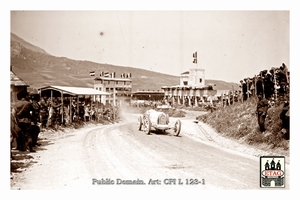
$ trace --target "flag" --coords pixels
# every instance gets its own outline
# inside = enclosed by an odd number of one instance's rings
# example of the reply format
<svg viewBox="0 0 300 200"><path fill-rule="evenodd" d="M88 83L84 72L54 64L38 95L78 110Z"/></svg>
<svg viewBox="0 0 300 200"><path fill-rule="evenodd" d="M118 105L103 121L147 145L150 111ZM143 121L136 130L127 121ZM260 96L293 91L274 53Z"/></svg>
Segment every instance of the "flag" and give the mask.
<svg viewBox="0 0 300 200"><path fill-rule="evenodd" d="M194 53L193 54L193 59L194 57L193 63L197 64L197 52L196 52Z"/></svg>
<svg viewBox="0 0 300 200"><path fill-rule="evenodd" d="M115 78L115 72L112 72L111 74L111 78Z"/></svg>
<svg viewBox="0 0 300 200"><path fill-rule="evenodd" d="M90 74L90 76L95 76L95 71L91 71Z"/></svg>
<svg viewBox="0 0 300 200"><path fill-rule="evenodd" d="M197 58L197 52L196 52L194 53L193 54L193 58Z"/></svg>
<svg viewBox="0 0 300 200"><path fill-rule="evenodd" d="M104 75L104 77L109 77L110 75L110 73L109 72L105 72Z"/></svg>

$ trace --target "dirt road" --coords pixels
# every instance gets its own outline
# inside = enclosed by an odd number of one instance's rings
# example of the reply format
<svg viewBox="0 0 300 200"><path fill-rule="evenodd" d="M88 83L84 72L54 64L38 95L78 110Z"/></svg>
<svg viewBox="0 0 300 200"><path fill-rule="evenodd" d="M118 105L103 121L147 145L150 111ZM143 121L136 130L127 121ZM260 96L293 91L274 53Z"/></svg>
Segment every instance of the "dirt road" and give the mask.
<svg viewBox="0 0 300 200"><path fill-rule="evenodd" d="M245 154L222 147L218 144L217 138L205 126L201 128L189 118L182 119L182 131L179 137L174 136L172 130L162 133L153 132L149 135L137 130L136 121L136 116L132 115L121 124L94 126L70 132L57 134L47 140L40 140L43 144L36 153L31 153L26 156L32 156L30 166L23 172L18 181L13 184L11 188L24 190L31 189L96 189L94 190L129 188L144 188L159 187L165 189L182 189L186 188L203 189L259 189L259 157ZM288 180L286 188L289 188ZM174 119L170 119L172 124Z"/></svg>

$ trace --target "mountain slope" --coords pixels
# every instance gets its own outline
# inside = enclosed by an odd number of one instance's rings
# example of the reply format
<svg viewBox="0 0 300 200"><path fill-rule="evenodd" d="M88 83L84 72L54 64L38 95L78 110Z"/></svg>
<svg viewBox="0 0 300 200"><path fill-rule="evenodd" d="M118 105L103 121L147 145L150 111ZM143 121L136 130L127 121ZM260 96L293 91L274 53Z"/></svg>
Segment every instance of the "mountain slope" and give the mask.
<svg viewBox="0 0 300 200"><path fill-rule="evenodd" d="M48 54L46 51L38 47L27 42L21 38L16 35L12 33L11 34L11 41L13 41L13 42L21 44L24 48L37 52Z"/></svg>
<svg viewBox="0 0 300 200"><path fill-rule="evenodd" d="M179 84L179 76L174 76L137 68L118 66L107 64L102 64L88 61L74 60L63 57L56 57L49 54L44 50L29 43L12 33L11 34L11 60L12 70L29 85L35 88L50 85L55 85L89 87L93 87L94 77L89 75L89 71L95 71L97 77L101 71L114 72L116 73L116 77L120 77L120 74L125 73L132 73L132 91L143 90L161 90L161 86L170 86ZM206 84L212 83L217 85L217 88L221 90L231 90L233 84L224 82L225 81L206 80ZM234 88L238 88L237 84L234 84Z"/></svg>

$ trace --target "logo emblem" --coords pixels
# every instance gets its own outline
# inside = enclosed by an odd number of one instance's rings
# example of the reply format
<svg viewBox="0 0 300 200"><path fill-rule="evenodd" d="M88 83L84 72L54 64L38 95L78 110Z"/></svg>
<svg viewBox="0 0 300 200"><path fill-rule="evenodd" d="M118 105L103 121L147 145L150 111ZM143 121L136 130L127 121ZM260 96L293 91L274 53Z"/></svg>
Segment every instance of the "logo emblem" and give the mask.
<svg viewBox="0 0 300 200"><path fill-rule="evenodd" d="M260 157L260 187L267 188L284 188L285 186L285 157L283 156L264 156Z"/></svg>

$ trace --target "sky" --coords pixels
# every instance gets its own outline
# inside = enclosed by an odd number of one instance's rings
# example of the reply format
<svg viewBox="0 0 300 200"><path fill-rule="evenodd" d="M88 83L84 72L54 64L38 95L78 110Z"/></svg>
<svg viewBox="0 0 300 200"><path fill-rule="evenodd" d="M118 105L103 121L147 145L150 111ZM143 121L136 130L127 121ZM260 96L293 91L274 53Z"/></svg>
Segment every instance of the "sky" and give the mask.
<svg viewBox="0 0 300 200"><path fill-rule="evenodd" d="M74 11L60 10L49 11L45 10L24 11L20 10L15 11L11 10L10 31L28 42L41 48L52 55L78 60L86 60L101 63L140 68L173 75L178 75L192 68L204 68L206 79L215 79L238 83L241 79L254 76L262 70L277 67L284 63L290 68L290 13L287 9L282 11L270 10L235 11L231 10L216 11L202 10L125 10L101 10L97 11L85 10ZM194 64L192 54L197 52L197 64Z"/></svg>

